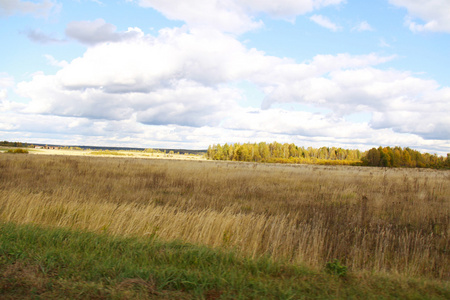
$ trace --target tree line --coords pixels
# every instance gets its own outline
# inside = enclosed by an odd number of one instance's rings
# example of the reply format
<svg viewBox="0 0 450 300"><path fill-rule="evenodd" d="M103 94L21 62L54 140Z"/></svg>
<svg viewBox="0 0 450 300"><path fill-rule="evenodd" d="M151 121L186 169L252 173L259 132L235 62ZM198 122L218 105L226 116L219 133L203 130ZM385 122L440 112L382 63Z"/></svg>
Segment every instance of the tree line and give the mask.
<svg viewBox="0 0 450 300"><path fill-rule="evenodd" d="M367 151L363 152L357 149L347 149L332 147L327 147L315 148L311 147L305 148L293 144L273 142L274 143L259 142L261 143L246 143L242 144L238 143L221 145L219 144L210 145L207 150L206 157L213 160L243 161L252 162L281 163L294 163L336 165L351 165L368 166L391 167L411 167L434 168L450 168L450 153L446 158L432 154L424 153L408 148L395 147L373 148Z"/></svg>
<svg viewBox="0 0 450 300"><path fill-rule="evenodd" d="M333 147L332 148L326 147L317 148L309 147L300 147L292 143L291 144L285 143L283 144L276 142L271 143L262 142L258 143L251 143L239 144L241 143L219 145L219 144L209 146L206 154L207 158L215 160L225 160L238 161L257 162L280 163L304 163L327 164L342 164L355 165L362 164L362 152L357 149L352 150Z"/></svg>
<svg viewBox="0 0 450 300"><path fill-rule="evenodd" d="M21 147L23 148L32 147L33 145L26 143L18 142L0 141L0 146L5 147Z"/></svg>
<svg viewBox="0 0 450 300"><path fill-rule="evenodd" d="M381 147L373 148L366 152L362 159L364 165L384 167L408 167L431 168L450 168L450 153L448 153L446 158L435 154L423 153L409 148L393 147L395 148L387 147Z"/></svg>

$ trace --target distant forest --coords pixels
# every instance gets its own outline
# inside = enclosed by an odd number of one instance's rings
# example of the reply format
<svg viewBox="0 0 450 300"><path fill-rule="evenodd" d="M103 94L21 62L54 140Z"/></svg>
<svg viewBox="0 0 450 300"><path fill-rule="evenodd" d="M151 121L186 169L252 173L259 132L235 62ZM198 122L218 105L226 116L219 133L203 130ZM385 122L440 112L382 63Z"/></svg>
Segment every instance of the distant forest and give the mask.
<svg viewBox="0 0 450 300"><path fill-rule="evenodd" d="M163 153L172 151L179 154L187 154L202 155L207 151L205 150L181 149L151 149L147 148L125 147L120 147L98 146L71 146L57 145L33 144L18 142L0 141L0 147L12 147L29 148L33 148L36 146L48 146L59 147L60 149L71 150L112 150L116 151L120 150L131 151L159 152Z"/></svg>
<svg viewBox="0 0 450 300"><path fill-rule="evenodd" d="M450 168L450 153L445 157L434 154L424 153L409 148L393 147L383 147L373 148L367 151L363 152L357 149L347 149L332 147L326 147L316 148L310 147L306 148L286 143L283 144L276 142L271 143L261 142L259 143L240 143L209 146L206 152L206 158L214 160L243 161L250 162L281 163L308 164L337 165L371 166L384 167L405 167L434 168L438 169L445 168ZM9 147L35 147L32 144L17 142L0 141L0 146ZM180 151L199 154L203 154L204 150L182 150ZM97 148L109 148L107 147L94 147Z"/></svg>
<svg viewBox="0 0 450 300"><path fill-rule="evenodd" d="M365 152L356 149L352 150L332 147L328 147L314 148L310 147L306 148L286 143L282 144L277 142L269 143L261 142L259 143L250 143L240 144L240 143L209 146L207 152L207 158L214 160L244 161L251 162L313 164L336 165L374 166L381 167L408 167L431 168L450 168L450 152L446 158L434 154L424 153L408 148L394 147L385 147L373 148Z"/></svg>
<svg viewBox="0 0 450 300"><path fill-rule="evenodd" d="M33 146L33 145L26 143L18 142L0 141L0 146L5 147L18 147L25 148Z"/></svg>

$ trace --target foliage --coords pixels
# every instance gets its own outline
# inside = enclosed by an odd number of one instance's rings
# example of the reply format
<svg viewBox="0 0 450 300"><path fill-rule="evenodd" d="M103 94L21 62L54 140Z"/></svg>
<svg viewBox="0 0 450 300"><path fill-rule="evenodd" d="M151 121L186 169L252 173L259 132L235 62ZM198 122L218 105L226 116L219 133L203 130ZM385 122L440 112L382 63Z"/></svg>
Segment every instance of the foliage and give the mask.
<svg viewBox="0 0 450 300"><path fill-rule="evenodd" d="M18 147L25 148L33 146L31 145L26 143L18 142L1 141L0 142L0 146L5 147Z"/></svg>
<svg viewBox="0 0 450 300"><path fill-rule="evenodd" d="M277 142L270 143L260 142L259 144L255 143L249 143L241 144L237 143L228 145L228 144L221 146L220 144L209 146L206 156L210 159L217 160L243 161L252 162L285 163L298 163L332 165L359 165L362 153L358 150L348 150L340 148L330 147L324 147L317 149L310 147L306 148L287 143L281 144Z"/></svg>
<svg viewBox="0 0 450 300"><path fill-rule="evenodd" d="M327 262L326 266L325 264L325 269L327 273L338 276L339 277L343 277L347 275L347 266L342 265L340 261L337 259L333 259L335 260L331 262Z"/></svg>
<svg viewBox="0 0 450 300"><path fill-rule="evenodd" d="M28 150L19 148L20 149L10 149L6 152L8 153L21 154L28 154L29 152Z"/></svg>
<svg viewBox="0 0 450 300"><path fill-rule="evenodd" d="M362 159L364 165L368 166L387 167L408 167L431 168L450 168L450 152L446 158L428 153L420 153L419 151L408 148L394 147L395 148L387 147L380 147L378 148L371 148Z"/></svg>
<svg viewBox="0 0 450 300"><path fill-rule="evenodd" d="M208 147L206 158L214 160L245 161L250 162L283 163L306 164L333 165L350 165L357 166L361 165L383 167L403 167L450 168L450 154L445 158L441 156L433 155L426 153L423 154L418 151L407 148L395 147L373 148L363 154L358 150L353 150L331 147L314 148L310 147L306 148L287 143L281 144L276 142L270 143L261 142L260 144L254 143L236 144L213 145Z"/></svg>
<svg viewBox="0 0 450 300"><path fill-rule="evenodd" d="M144 150L143 151L143 152L148 153L162 154L165 153L157 149L148 148Z"/></svg>

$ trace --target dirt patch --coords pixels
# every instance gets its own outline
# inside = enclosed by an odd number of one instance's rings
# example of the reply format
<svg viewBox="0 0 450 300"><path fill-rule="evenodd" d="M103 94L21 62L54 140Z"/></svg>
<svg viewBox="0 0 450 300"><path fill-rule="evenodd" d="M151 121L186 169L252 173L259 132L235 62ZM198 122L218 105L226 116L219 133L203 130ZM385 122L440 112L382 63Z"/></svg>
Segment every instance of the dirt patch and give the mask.
<svg viewBox="0 0 450 300"><path fill-rule="evenodd" d="M35 294L39 294L43 293L46 289L46 283L48 282L48 278L42 273L38 266L30 265L21 262L17 262L11 265L7 265L4 270L0 276L0 289L2 292L23 290L24 291L28 291L32 290Z"/></svg>
<svg viewBox="0 0 450 300"><path fill-rule="evenodd" d="M149 294L153 295L157 295L161 294L156 290L156 285L153 279L146 281L140 278L134 278L130 279L127 279L123 281L117 286L118 290L129 290L142 291Z"/></svg>

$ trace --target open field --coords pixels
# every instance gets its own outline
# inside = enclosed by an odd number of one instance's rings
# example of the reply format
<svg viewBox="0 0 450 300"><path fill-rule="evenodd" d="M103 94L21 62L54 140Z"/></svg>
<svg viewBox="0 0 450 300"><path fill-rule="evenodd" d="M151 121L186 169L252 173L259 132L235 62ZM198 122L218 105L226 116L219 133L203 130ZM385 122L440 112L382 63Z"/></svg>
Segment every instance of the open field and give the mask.
<svg viewBox="0 0 450 300"><path fill-rule="evenodd" d="M166 153L155 151L154 153L150 152L129 150L99 150L81 149L77 150L69 149L44 149L24 148L20 148L27 151L31 154L43 155L84 156L91 156L114 157L120 157L152 159L161 159L184 160L207 160L204 155L196 154L192 154ZM0 147L0 153L6 152L9 150L13 150L20 149L15 147Z"/></svg>
<svg viewBox="0 0 450 300"><path fill-rule="evenodd" d="M120 156L134 158L164 159L187 160L207 160L204 156L200 155L190 154L179 154L175 153L171 154L167 153L153 153L141 151L123 150L115 150L111 151L107 150L81 150L59 149L58 150L52 149L28 149L30 154L50 155L79 156L92 156L115 157Z"/></svg>
<svg viewBox="0 0 450 300"><path fill-rule="evenodd" d="M270 165L245 163L135 159L123 157L108 158L102 157L51 156L0 154L0 220L4 222L29 223L86 230L117 235L157 237L163 240L179 239L186 242L236 250L250 257L270 256L275 259L303 265L315 269L322 269L325 263L337 258L353 272L364 271L401 274L407 276L434 278L446 280L450 279L449 258L450 172L418 169L381 169L377 168L288 165Z"/></svg>

